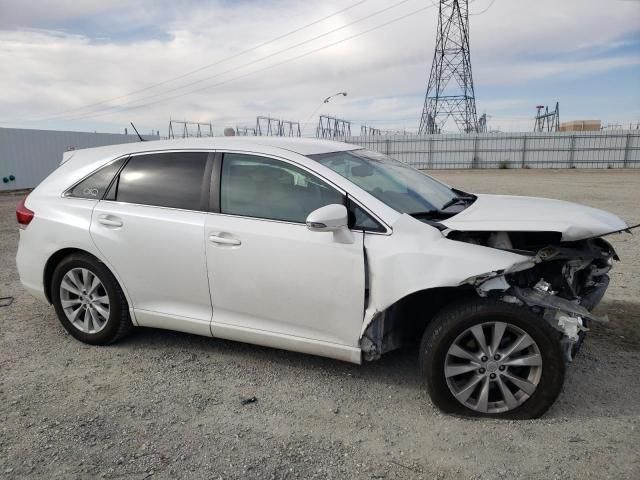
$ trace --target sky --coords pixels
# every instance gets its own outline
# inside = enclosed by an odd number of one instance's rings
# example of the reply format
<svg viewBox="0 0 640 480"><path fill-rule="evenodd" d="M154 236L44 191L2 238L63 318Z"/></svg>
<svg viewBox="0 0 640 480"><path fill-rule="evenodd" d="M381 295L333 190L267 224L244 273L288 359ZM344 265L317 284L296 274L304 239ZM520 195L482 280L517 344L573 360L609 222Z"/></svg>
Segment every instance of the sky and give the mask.
<svg viewBox="0 0 640 480"><path fill-rule="evenodd" d="M253 126L259 114L303 123L305 135L313 135L320 113L350 120L355 134L362 123L382 129L416 131L419 123L436 40L437 0L331 0L315 1L275 0L135 0L0 0L0 127L122 132L132 121L143 134L158 130L166 136L170 119L211 122L217 134L226 127ZM640 0L473 0L469 1L471 57L478 115L487 113L489 130L532 131L536 105L560 105L560 120L599 119L605 124L640 123ZM323 104L323 99L341 90L348 93Z"/></svg>

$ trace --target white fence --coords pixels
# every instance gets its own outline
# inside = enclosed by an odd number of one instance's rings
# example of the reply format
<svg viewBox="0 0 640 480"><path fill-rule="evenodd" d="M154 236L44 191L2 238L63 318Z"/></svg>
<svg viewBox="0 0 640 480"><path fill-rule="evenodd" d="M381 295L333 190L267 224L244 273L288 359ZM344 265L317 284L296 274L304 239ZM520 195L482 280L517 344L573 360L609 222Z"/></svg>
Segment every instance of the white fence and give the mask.
<svg viewBox="0 0 640 480"><path fill-rule="evenodd" d="M409 135L345 137L337 140L360 145L366 148L387 154L394 158L417 168L433 169L488 168L640 168L640 130L624 131L524 133L446 134L434 135Z"/></svg>

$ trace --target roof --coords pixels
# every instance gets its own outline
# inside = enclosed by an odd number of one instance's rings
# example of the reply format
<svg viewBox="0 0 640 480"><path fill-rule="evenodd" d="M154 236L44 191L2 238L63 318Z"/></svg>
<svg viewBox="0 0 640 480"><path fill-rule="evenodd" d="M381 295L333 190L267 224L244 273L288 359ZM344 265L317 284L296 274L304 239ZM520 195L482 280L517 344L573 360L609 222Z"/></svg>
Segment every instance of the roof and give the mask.
<svg viewBox="0 0 640 480"><path fill-rule="evenodd" d="M190 138L154 141L148 141L116 145L73 151L64 156L63 162L74 156L76 152L87 152L81 156L94 154L104 157L115 156L139 152L146 152L156 150L183 149L224 149L228 148L237 149L250 149L260 146L283 149L303 155L309 155L332 152L358 149L362 146L327 140L295 137L268 137L264 136L248 137L212 137Z"/></svg>

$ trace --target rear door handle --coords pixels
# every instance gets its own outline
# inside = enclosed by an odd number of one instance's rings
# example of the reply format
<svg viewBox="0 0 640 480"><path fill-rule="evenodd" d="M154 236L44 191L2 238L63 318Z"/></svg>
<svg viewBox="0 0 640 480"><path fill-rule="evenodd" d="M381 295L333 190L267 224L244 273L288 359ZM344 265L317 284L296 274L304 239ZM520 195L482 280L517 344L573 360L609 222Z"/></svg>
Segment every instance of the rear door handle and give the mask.
<svg viewBox="0 0 640 480"><path fill-rule="evenodd" d="M122 227L123 223L121 219L110 215L105 215L103 214L98 216L98 223L99 223L105 226L112 227Z"/></svg>
<svg viewBox="0 0 640 480"><path fill-rule="evenodd" d="M222 245L226 245L235 246L241 245L241 241L238 239L220 236L218 235L213 234L209 235L209 237L210 242Z"/></svg>

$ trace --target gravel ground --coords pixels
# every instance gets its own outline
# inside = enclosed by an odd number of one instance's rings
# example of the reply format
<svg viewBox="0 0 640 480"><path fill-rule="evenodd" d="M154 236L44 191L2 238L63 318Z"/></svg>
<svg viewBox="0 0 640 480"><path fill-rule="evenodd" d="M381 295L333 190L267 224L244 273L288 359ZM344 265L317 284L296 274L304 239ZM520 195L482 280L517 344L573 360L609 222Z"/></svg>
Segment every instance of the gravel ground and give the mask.
<svg viewBox="0 0 640 480"><path fill-rule="evenodd" d="M59 326L53 308L36 301L21 289L14 262L18 236L14 218L16 197L0 196L0 296L14 295L14 304L0 309L0 478L67 478L303 478L424 479L640 478L640 364L640 283L638 275L640 240L627 235L612 238L622 260L613 273L612 286L599 312L609 314L612 323L594 329L580 355L568 370L564 392L544 418L533 421L477 421L441 415L430 403L416 365L416 351L396 351L379 361L361 366L277 350L159 330L140 329L119 344L107 347L91 347L77 342ZM501 171L437 171L436 177L469 191L538 195L573 200L615 212L630 222L640 223L640 171L576 171L507 170ZM257 401L243 406L241 400L255 396Z"/></svg>

